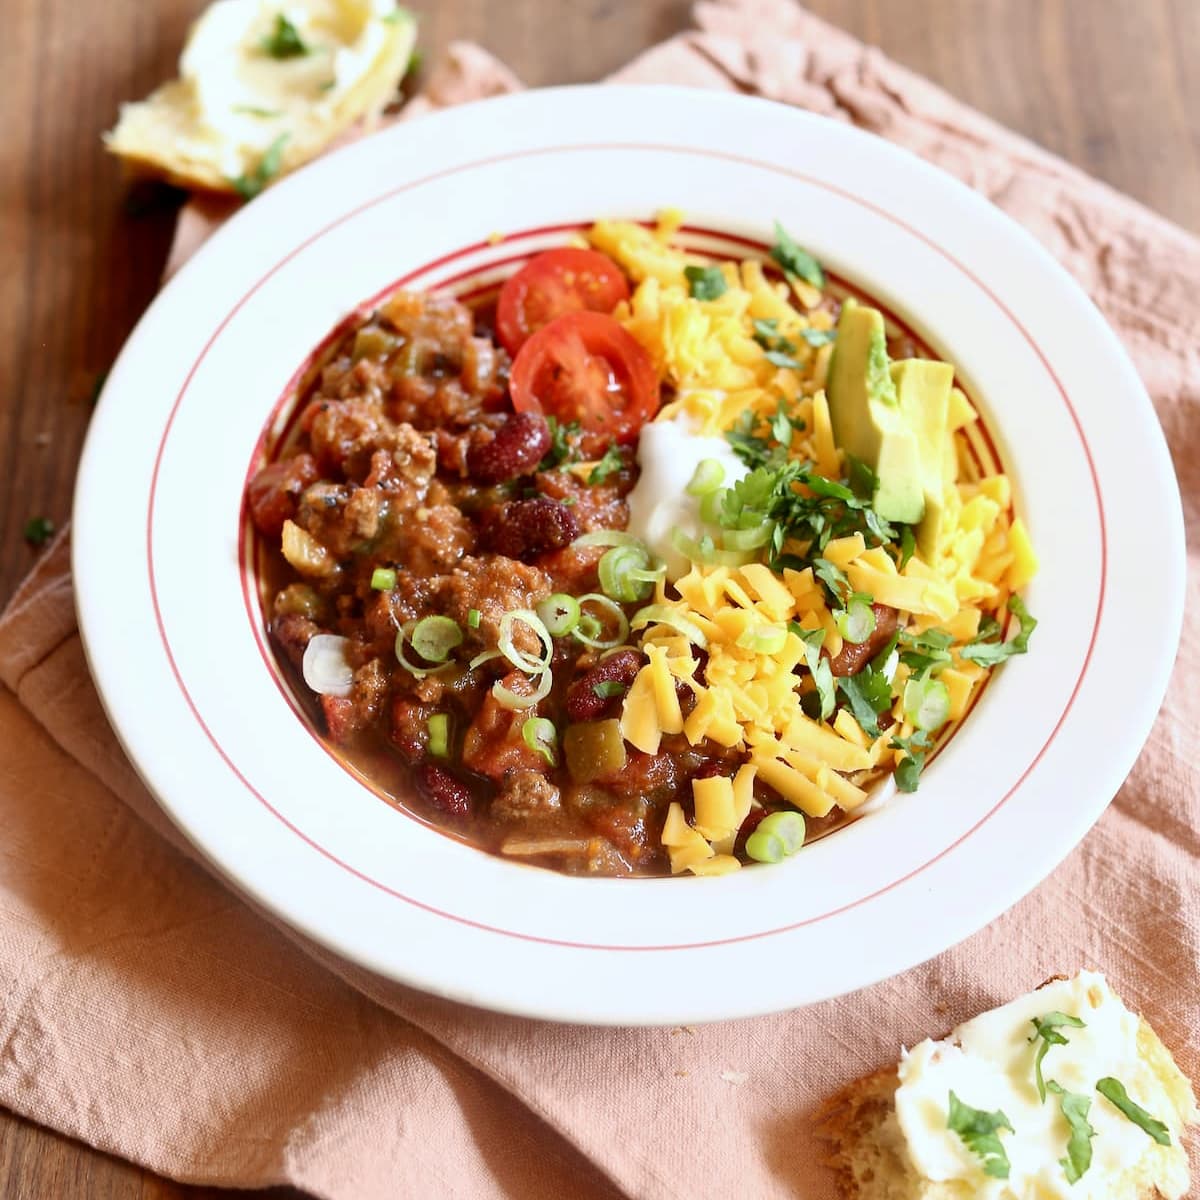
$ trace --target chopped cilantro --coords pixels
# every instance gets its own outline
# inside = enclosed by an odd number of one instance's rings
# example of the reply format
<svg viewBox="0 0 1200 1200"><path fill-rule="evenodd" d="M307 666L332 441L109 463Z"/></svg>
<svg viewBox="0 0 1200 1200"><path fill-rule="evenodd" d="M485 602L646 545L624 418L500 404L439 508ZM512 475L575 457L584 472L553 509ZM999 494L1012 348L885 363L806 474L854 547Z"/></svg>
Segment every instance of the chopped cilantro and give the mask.
<svg viewBox="0 0 1200 1200"><path fill-rule="evenodd" d="M905 793L911 793L918 790L921 773L925 767L926 753L930 745L930 737L926 731L917 731L910 737L893 736L889 743L890 748L903 751L905 755L897 765L894 774L898 790Z"/></svg>
<svg viewBox="0 0 1200 1200"><path fill-rule="evenodd" d="M791 369L801 369L802 364L789 354L783 351L771 349L766 351L764 357L773 365L780 368Z"/></svg>
<svg viewBox="0 0 1200 1200"><path fill-rule="evenodd" d="M618 681L603 681L592 685L592 690L597 697L604 699L612 698L623 694L627 689L628 686Z"/></svg>
<svg viewBox="0 0 1200 1200"><path fill-rule="evenodd" d="M778 350L789 354L795 350L795 344L780 334L778 330L778 321L775 317L767 319L753 319L752 324L754 332L754 340L766 350Z"/></svg>
<svg viewBox="0 0 1200 1200"><path fill-rule="evenodd" d="M1130 1098L1123 1084L1114 1077L1104 1077L1096 1083L1096 1090L1119 1110L1125 1117L1138 1126L1159 1145L1168 1146L1172 1144L1167 1126L1155 1118Z"/></svg>
<svg viewBox="0 0 1200 1200"><path fill-rule="evenodd" d="M23 531L24 540L31 545L41 547L53 536L56 526L51 519L44 516L36 516L28 520L25 524Z"/></svg>
<svg viewBox="0 0 1200 1200"><path fill-rule="evenodd" d="M947 1128L959 1135L965 1145L982 1160L984 1174L991 1178L1008 1179L1010 1171L1010 1163L1004 1147L999 1138L999 1131L1015 1132L1009 1120L1002 1111L986 1112L972 1107L960 1101L952 1089L949 1093L949 1105Z"/></svg>
<svg viewBox="0 0 1200 1200"><path fill-rule="evenodd" d="M800 335L808 345L816 348L832 342L836 339L836 329L822 330L810 328L806 328L800 331Z"/></svg>
<svg viewBox="0 0 1200 1200"><path fill-rule="evenodd" d="M794 241L777 220L775 226L776 243L771 247L770 255L788 275L797 276L812 286L819 289L824 288L826 281L824 272L817 260Z"/></svg>
<svg viewBox="0 0 1200 1200"><path fill-rule="evenodd" d="M832 714L836 705L836 689L828 658L821 655L820 651L825 637L825 629L807 630L795 622L789 622L788 629L804 642L806 663L813 678L819 705L816 719L825 720Z"/></svg>
<svg viewBox="0 0 1200 1200"><path fill-rule="evenodd" d="M837 565L823 558L818 557L812 560L812 568L815 576L825 587L831 596L840 606L853 591L845 574Z"/></svg>
<svg viewBox="0 0 1200 1200"><path fill-rule="evenodd" d="M892 682L882 670L869 666L850 676L838 677L837 686L849 703L853 715L865 734L872 740L880 736L878 717L893 706Z"/></svg>
<svg viewBox="0 0 1200 1200"><path fill-rule="evenodd" d="M911 526L903 525L900 530L900 551L898 568L902 571L913 556L916 548L915 537Z"/></svg>
<svg viewBox="0 0 1200 1200"><path fill-rule="evenodd" d="M1091 1140L1097 1133L1087 1120L1092 1100L1084 1095L1067 1091L1052 1079L1047 1084L1048 1089L1060 1098L1060 1110L1070 1129L1066 1157L1059 1160L1068 1182L1074 1185L1091 1166L1092 1154Z"/></svg>
<svg viewBox="0 0 1200 1200"><path fill-rule="evenodd" d="M593 485L601 483L623 468L625 461L615 442L609 445L602 457L588 475L588 484Z"/></svg>
<svg viewBox="0 0 1200 1200"><path fill-rule="evenodd" d="M1018 618L1019 630L1009 641L984 641L982 632L961 651L961 657L984 667L991 667L1003 662L1012 656L1027 653L1029 640L1037 625L1037 621L1029 613L1019 596L1014 595L1009 598L1007 609Z"/></svg>
<svg viewBox="0 0 1200 1200"><path fill-rule="evenodd" d="M538 471L550 470L563 464L578 460L580 456L575 440L580 432L581 427L578 422L563 423L551 414L545 418L551 435L551 447L539 465Z"/></svg>
<svg viewBox="0 0 1200 1200"><path fill-rule="evenodd" d="M901 660L914 674L921 675L927 673L936 674L953 660L948 648L953 644L953 636L944 630L933 628L918 634L911 634L906 631L900 632Z"/></svg>
<svg viewBox="0 0 1200 1200"><path fill-rule="evenodd" d="M1069 1039L1057 1030L1062 1027L1084 1028L1085 1024L1081 1019L1055 1010L1040 1018L1032 1018L1035 1033L1028 1041L1042 1040L1035 1058L1035 1079L1040 1099L1044 1102L1046 1095L1046 1084L1044 1080L1042 1068L1043 1061L1051 1046L1068 1044Z"/></svg>
<svg viewBox="0 0 1200 1200"><path fill-rule="evenodd" d="M789 448L797 425L803 428L803 423L794 421L788 416L786 399L780 398L777 406L777 410L771 421L771 430L773 439L785 448Z"/></svg>
<svg viewBox="0 0 1200 1200"><path fill-rule="evenodd" d="M276 59L286 59L308 55L312 50L303 40L295 26L284 14L280 13L276 17L275 24L271 33L260 40L260 48L269 56Z"/></svg>
<svg viewBox="0 0 1200 1200"><path fill-rule="evenodd" d="M689 290L691 298L703 301L716 300L726 292L727 286L723 273L718 266L685 266L684 274L689 284Z"/></svg>
<svg viewBox="0 0 1200 1200"><path fill-rule="evenodd" d="M291 136L284 132L273 141L264 153L253 171L240 175L231 181L235 189L244 199L249 200L257 196L263 189L278 173L280 169L283 149Z"/></svg>

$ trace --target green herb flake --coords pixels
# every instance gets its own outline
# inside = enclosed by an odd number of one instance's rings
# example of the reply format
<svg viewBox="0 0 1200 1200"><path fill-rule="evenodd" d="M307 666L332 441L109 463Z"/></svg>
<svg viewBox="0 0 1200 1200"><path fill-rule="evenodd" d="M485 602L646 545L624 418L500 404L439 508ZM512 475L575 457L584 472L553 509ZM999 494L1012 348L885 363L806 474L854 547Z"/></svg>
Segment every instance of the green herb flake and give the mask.
<svg viewBox="0 0 1200 1200"><path fill-rule="evenodd" d="M1035 1058L1035 1080L1040 1099L1044 1102L1046 1097L1046 1086L1043 1075L1043 1061L1051 1046L1068 1044L1069 1039L1058 1030L1063 1027L1078 1028L1086 1027L1082 1019L1054 1010L1043 1017L1031 1019L1035 1032L1028 1040L1032 1042L1040 1039L1041 1043Z"/></svg>
<svg viewBox="0 0 1200 1200"><path fill-rule="evenodd" d="M822 583L840 607L853 590L844 571L833 563L823 558L818 557L812 561L812 566L815 577Z"/></svg>
<svg viewBox="0 0 1200 1200"><path fill-rule="evenodd" d="M551 447L537 468L539 472L553 469L567 463L578 461L581 457L578 450L577 439L581 431L579 422L562 423L551 414L545 417L551 437Z"/></svg>
<svg viewBox="0 0 1200 1200"><path fill-rule="evenodd" d="M1010 1163L1005 1149L999 1138L999 1131L1015 1132L1009 1120L1002 1111L986 1112L972 1107L960 1101L952 1089L949 1093L949 1107L947 1126L950 1131L957 1133L967 1148L981 1159L984 1174L991 1178L1008 1179L1010 1172Z"/></svg>
<svg viewBox="0 0 1200 1200"><path fill-rule="evenodd" d="M914 555L916 548L915 537L911 526L903 525L900 531L900 551L898 569L902 571Z"/></svg>
<svg viewBox="0 0 1200 1200"><path fill-rule="evenodd" d="M904 752L904 756L896 766L894 776L898 790L904 793L912 793L918 790L920 779L926 760L926 753L930 746L930 735L925 731L918 731L908 738L894 736L889 743L889 747Z"/></svg>
<svg viewBox="0 0 1200 1200"><path fill-rule="evenodd" d="M836 329L823 330L806 328L800 331L800 335L809 346L816 348L833 342L836 338Z"/></svg>
<svg viewBox="0 0 1200 1200"><path fill-rule="evenodd" d="M618 681L603 681L592 685L592 689L595 695L602 699L610 699L624 694L628 686Z"/></svg>
<svg viewBox="0 0 1200 1200"><path fill-rule="evenodd" d="M1092 1138L1096 1136L1096 1132L1087 1119L1091 1104L1090 1096L1069 1092L1052 1079L1047 1084L1048 1089L1060 1098L1060 1110L1070 1129L1066 1157L1059 1160L1068 1182L1074 1185L1090 1167L1092 1158Z"/></svg>
<svg viewBox="0 0 1200 1200"><path fill-rule="evenodd" d="M991 627L986 635L983 631L960 652L962 658L984 667L991 667L1004 662L1013 656L1026 653L1030 638L1038 623L1029 613L1019 596L1014 595L1009 598L1008 609L1018 620L1018 632L1008 641L987 641L982 639L991 635Z"/></svg>
<svg viewBox="0 0 1200 1200"><path fill-rule="evenodd" d="M850 705L853 716L866 735L873 740L879 737L881 732L878 722L878 717L893 706L892 684L883 671L868 667L851 676L845 676L837 678L837 686Z"/></svg>
<svg viewBox="0 0 1200 1200"><path fill-rule="evenodd" d="M794 240L777 220L775 226L776 243L770 248L770 255L788 275L796 276L817 289L824 289L826 282L826 278L820 263Z"/></svg>
<svg viewBox="0 0 1200 1200"><path fill-rule="evenodd" d="M290 137L287 132L278 136L266 150L253 171L240 175L231 181L235 189L244 199L249 200L257 196L270 181L279 173L283 150Z"/></svg>
<svg viewBox="0 0 1200 1200"><path fill-rule="evenodd" d="M825 636L825 629L806 630L796 622L789 622L788 629L804 642L805 661L812 676L819 703L819 720L827 720L832 714L836 705L836 688L829 661L827 656L822 656L820 652Z"/></svg>
<svg viewBox="0 0 1200 1200"><path fill-rule="evenodd" d="M311 49L302 39L296 27L283 13L276 15L275 24L271 33L260 40L260 49L270 57L281 60L305 56L311 53Z"/></svg>
<svg viewBox="0 0 1200 1200"><path fill-rule="evenodd" d="M39 547L47 543L53 535L56 528L55 524L50 518L43 516L36 516L29 519L25 524L23 530L24 540L32 546Z"/></svg>
<svg viewBox="0 0 1200 1200"><path fill-rule="evenodd" d="M1114 1077L1104 1077L1096 1083L1096 1090L1128 1119L1140 1128L1159 1145L1171 1146L1171 1139L1167 1126L1155 1118L1130 1098L1123 1084Z"/></svg>
<svg viewBox="0 0 1200 1200"><path fill-rule="evenodd" d="M235 113L265 119L277 118L283 115L283 111L278 109L270 109L253 105L240 104L234 106L232 110Z"/></svg>
<svg viewBox="0 0 1200 1200"><path fill-rule="evenodd" d="M779 368L799 370L803 366L800 362L789 354L781 350L772 349L765 352L764 356L768 362Z"/></svg>
<svg viewBox="0 0 1200 1200"><path fill-rule="evenodd" d="M587 481L589 485L595 485L603 482L624 467L625 461L615 442L610 444L601 458L590 472Z"/></svg>
<svg viewBox="0 0 1200 1200"><path fill-rule="evenodd" d="M701 301L713 301L724 295L727 290L727 284L723 273L719 266L685 266L684 274L689 284L689 293L692 298Z"/></svg>
<svg viewBox="0 0 1200 1200"><path fill-rule="evenodd" d="M906 631L900 632L900 660L916 675L935 674L951 663L952 659L949 649L953 641L953 636L945 630L932 628L918 634L912 634Z"/></svg>

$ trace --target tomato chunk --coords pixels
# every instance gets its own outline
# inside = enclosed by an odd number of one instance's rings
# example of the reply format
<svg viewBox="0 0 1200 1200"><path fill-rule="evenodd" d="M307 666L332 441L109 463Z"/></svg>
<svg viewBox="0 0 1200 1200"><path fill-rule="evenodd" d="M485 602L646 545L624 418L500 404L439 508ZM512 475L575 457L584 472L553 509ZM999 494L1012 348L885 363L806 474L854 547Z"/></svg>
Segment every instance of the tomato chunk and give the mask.
<svg viewBox="0 0 1200 1200"><path fill-rule="evenodd" d="M594 250L563 248L539 254L505 282L498 298L496 322L499 339L509 354L515 356L528 338L553 320L569 312L585 310L608 313L629 296L628 284L619 267L608 257Z"/></svg>
<svg viewBox="0 0 1200 1200"><path fill-rule="evenodd" d="M652 419L660 404L659 382L652 360L639 343L613 317L581 310L557 318L529 338L514 361L510 376L510 388L514 409L553 415L562 423L578 422L586 432L603 433L621 443L633 441L642 425Z"/></svg>

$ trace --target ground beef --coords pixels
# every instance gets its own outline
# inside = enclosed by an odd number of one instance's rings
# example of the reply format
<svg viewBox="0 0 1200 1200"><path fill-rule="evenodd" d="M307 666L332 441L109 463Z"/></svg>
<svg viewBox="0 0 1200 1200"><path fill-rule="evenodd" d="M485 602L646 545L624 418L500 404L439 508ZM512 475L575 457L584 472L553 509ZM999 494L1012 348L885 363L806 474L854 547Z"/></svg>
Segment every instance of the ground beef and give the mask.
<svg viewBox="0 0 1200 1200"><path fill-rule="evenodd" d="M624 497L635 483L633 471L627 469L598 484L590 484L578 478L574 473L562 469L542 472L536 476L535 485L542 495L568 504L582 533L600 529L624 529L628 525L629 513Z"/></svg>
<svg viewBox="0 0 1200 1200"><path fill-rule="evenodd" d="M499 819L509 821L528 821L555 814L561 810L561 798L559 788L547 779L540 771L528 769L518 769L508 772L502 779L500 789L492 802L490 812Z"/></svg>

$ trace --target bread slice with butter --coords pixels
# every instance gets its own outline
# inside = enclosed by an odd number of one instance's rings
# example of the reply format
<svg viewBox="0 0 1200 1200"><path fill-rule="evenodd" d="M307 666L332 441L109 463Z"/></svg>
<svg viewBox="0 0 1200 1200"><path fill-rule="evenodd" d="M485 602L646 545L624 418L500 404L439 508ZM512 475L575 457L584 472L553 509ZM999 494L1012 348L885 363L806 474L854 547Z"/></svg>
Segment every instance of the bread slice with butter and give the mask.
<svg viewBox="0 0 1200 1200"><path fill-rule="evenodd" d="M377 116L396 93L410 61L415 37L415 18L391 0L216 0L193 25L180 59L179 78L165 84L141 102L123 105L117 126L105 136L106 146L142 173L158 175L181 186L253 195L273 178L311 160L356 120Z"/></svg>
<svg viewBox="0 0 1200 1200"><path fill-rule="evenodd" d="M1127 1009L1100 974L1084 970L1074 977L1053 979L1034 992L964 1023L943 1040L926 1040L903 1053L899 1063L852 1084L830 1105L825 1123L843 1196L850 1200L1181 1200L1189 1194L1188 1157L1181 1138L1199 1116L1192 1088L1150 1026Z"/></svg>

